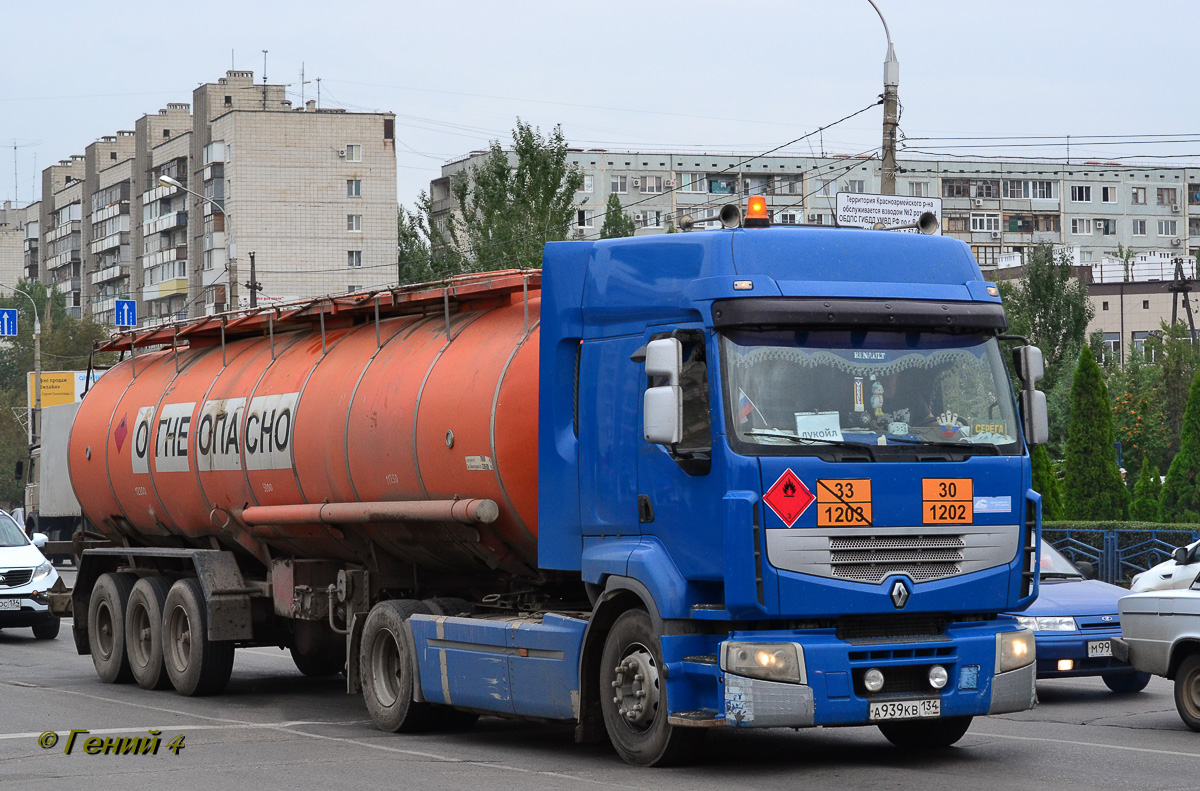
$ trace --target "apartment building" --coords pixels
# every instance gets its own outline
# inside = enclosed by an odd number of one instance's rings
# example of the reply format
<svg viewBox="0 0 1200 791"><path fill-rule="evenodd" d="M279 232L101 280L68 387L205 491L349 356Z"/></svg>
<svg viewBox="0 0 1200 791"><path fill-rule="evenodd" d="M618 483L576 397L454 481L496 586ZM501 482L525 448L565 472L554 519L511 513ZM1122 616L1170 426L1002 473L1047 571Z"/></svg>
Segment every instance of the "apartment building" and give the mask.
<svg viewBox="0 0 1200 791"><path fill-rule="evenodd" d="M117 298L138 299L142 324L223 311L250 304L250 255L255 256L258 304L350 291L395 282L397 201L393 113L351 113L315 107L315 102L293 109L283 85L256 84L251 71L228 71L224 77L194 89L191 103L172 103L135 121L133 129L101 137L80 154L45 169L32 237L23 238L23 273L66 291L71 314L110 324Z"/></svg>
<svg viewBox="0 0 1200 791"><path fill-rule="evenodd" d="M29 232L30 207L16 208L11 201L6 200L0 207L0 283L9 285L14 284L23 276L25 268L25 253L26 237ZM33 232L36 233L36 208L33 214Z"/></svg>

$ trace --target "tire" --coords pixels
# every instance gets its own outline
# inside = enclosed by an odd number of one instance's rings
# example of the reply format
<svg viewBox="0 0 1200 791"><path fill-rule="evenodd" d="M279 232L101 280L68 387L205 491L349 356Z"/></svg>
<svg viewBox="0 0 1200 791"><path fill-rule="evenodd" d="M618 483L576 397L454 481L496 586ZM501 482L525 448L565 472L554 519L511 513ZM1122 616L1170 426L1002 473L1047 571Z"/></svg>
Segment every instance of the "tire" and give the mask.
<svg viewBox="0 0 1200 791"><path fill-rule="evenodd" d="M450 616L471 615L474 611L472 605L463 599L454 597L438 597L423 600L422 602L428 609L430 614L438 616Z"/></svg>
<svg viewBox="0 0 1200 791"><path fill-rule="evenodd" d="M60 628L60 620L56 617L51 617L31 627L33 634L36 639L43 640L53 640L58 636Z"/></svg>
<svg viewBox="0 0 1200 791"><path fill-rule="evenodd" d="M672 726L667 719L668 708L665 680L658 676L663 665L659 641L648 612L637 609L625 612L616 619L605 640L601 656L599 680L601 712L611 743L622 759L631 764L642 766L662 766L679 765L693 760L706 733L703 729Z"/></svg>
<svg viewBox="0 0 1200 791"><path fill-rule="evenodd" d="M341 651L322 650L311 653L301 651L294 645L289 648L295 667L306 677L317 678L332 676L343 672L345 665L345 657Z"/></svg>
<svg viewBox="0 0 1200 791"><path fill-rule="evenodd" d="M195 578L185 578L174 582L164 601L162 630L164 665L171 684L179 694L191 697L218 694L224 690L230 678L234 657L234 643L227 641L211 641L208 637L207 610L200 584Z"/></svg>
<svg viewBox="0 0 1200 791"><path fill-rule="evenodd" d="M388 732L417 732L431 729L439 724L440 713L432 704L413 701L415 679L415 648L405 622L413 614L430 614L429 609L423 602L412 600L389 600L377 604L371 609L364 626L359 657L363 699L376 728Z"/></svg>
<svg viewBox="0 0 1200 791"><path fill-rule="evenodd" d="M104 683L127 683L133 680L126 651L125 636L125 614L128 601L137 578L130 573L105 573L98 578L93 588L88 609L88 638L91 657L98 676Z"/></svg>
<svg viewBox="0 0 1200 791"><path fill-rule="evenodd" d="M878 726L884 737L895 746L906 749L922 751L948 748L960 740L970 727L973 718L969 716L960 716L941 719L900 721L888 723L880 723Z"/></svg>
<svg viewBox="0 0 1200 791"><path fill-rule="evenodd" d="M1174 695L1177 710L1184 723L1192 730L1200 732L1200 654L1193 654L1185 659L1180 666L1175 676Z"/></svg>
<svg viewBox="0 0 1200 791"><path fill-rule="evenodd" d="M144 689L167 689L171 683L164 664L163 633L165 602L171 586L168 580L162 577L144 577L134 585L127 607L125 625L127 653L132 675L137 684Z"/></svg>
<svg viewBox="0 0 1200 791"><path fill-rule="evenodd" d="M1149 673L1137 672L1131 673L1108 675L1102 676L1102 680L1111 691L1118 694L1132 694L1142 691L1148 684L1151 677Z"/></svg>

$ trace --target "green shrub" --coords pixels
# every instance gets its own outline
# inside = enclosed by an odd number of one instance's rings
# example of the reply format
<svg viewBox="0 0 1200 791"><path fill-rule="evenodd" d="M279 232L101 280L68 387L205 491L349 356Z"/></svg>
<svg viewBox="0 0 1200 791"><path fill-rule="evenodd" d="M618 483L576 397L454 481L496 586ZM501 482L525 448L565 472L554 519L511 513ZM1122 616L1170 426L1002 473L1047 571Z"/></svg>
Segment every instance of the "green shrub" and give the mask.
<svg viewBox="0 0 1200 791"><path fill-rule="evenodd" d="M1055 476L1050 458L1046 446L1035 446L1031 452L1032 470L1032 488L1042 496L1042 514L1044 520L1059 520L1064 517L1060 484Z"/></svg>

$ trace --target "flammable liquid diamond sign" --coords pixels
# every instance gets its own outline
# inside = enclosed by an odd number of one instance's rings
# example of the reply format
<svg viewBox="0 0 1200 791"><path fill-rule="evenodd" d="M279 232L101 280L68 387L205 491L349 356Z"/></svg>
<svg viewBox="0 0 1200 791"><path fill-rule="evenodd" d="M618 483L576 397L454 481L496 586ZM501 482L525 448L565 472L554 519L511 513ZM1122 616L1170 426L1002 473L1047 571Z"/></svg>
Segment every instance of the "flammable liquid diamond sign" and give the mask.
<svg viewBox="0 0 1200 791"><path fill-rule="evenodd" d="M838 192L836 196L836 226L844 227L873 228L880 223L886 228L915 224L923 213L930 212L937 217L937 235L941 235L942 203L940 198ZM905 228L907 232L917 232L916 228Z"/></svg>
<svg viewBox="0 0 1200 791"><path fill-rule="evenodd" d="M764 495L763 500L787 527L792 527L799 518L815 499L813 494L791 470L787 469Z"/></svg>

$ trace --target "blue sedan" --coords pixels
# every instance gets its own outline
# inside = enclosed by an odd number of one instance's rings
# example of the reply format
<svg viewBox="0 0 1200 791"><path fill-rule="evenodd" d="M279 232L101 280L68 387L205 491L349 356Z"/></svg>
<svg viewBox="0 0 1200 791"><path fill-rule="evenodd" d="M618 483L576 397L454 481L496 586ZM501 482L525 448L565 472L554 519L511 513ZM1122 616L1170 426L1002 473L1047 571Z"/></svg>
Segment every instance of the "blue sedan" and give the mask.
<svg viewBox="0 0 1200 791"><path fill-rule="evenodd" d="M1037 600L1022 614L1014 614L1021 625L1035 631L1037 679L1100 676L1109 689L1118 693L1135 693L1145 688L1150 678L1149 674L1136 671L1130 664L1116 660L1112 654L1112 639L1121 635L1117 601L1128 594L1129 590L1086 577L1077 567L1043 540L1041 545L1040 590Z"/></svg>

